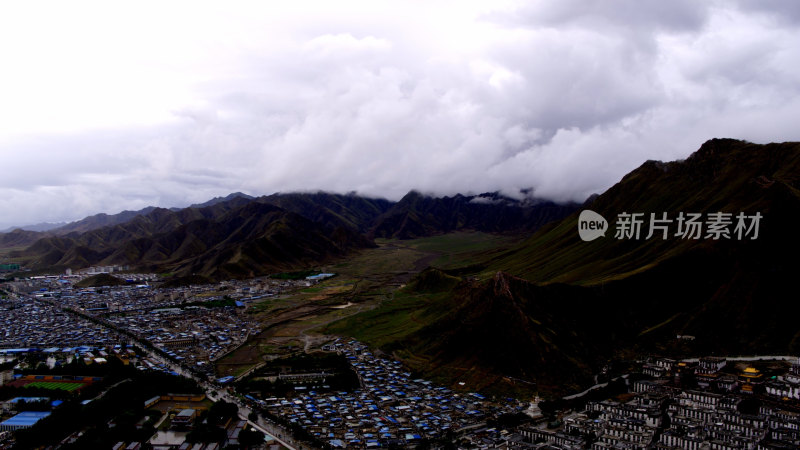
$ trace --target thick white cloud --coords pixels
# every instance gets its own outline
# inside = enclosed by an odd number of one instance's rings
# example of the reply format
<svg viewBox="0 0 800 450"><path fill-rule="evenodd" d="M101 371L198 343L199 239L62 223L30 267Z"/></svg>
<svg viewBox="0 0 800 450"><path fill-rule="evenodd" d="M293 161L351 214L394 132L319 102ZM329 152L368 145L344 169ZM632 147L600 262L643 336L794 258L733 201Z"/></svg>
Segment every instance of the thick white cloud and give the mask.
<svg viewBox="0 0 800 450"><path fill-rule="evenodd" d="M600 192L647 159L681 159L711 137L734 137L758 142L798 140L800 45L800 9L790 2L598 1L551 1L529 2L291 2L278 7L266 2L138 2L121 8L106 2L59 2L0 6L0 212L0 226L76 219L89 214L145 207L184 205L241 189L251 194L320 189L398 198L411 189L444 194L501 190L510 193L532 187L538 195L561 200L582 200L591 193Z"/></svg>

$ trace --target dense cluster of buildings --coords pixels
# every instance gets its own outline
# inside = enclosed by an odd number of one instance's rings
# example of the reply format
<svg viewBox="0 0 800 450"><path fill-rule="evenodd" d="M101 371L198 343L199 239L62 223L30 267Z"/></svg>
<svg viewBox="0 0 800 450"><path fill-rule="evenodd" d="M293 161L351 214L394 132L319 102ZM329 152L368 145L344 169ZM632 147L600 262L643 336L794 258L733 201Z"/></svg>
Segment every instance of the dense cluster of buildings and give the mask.
<svg viewBox="0 0 800 450"><path fill-rule="evenodd" d="M739 370L720 357L708 357L693 363L664 359L644 365L649 377L630 382L633 395L625 401L608 400L588 403L584 411L566 416L558 429L548 429L546 425L522 427L517 434L509 439L509 446L515 448L535 448L650 449L726 450L741 449L800 449L800 404L793 395L800 386L800 360L796 361L788 372L767 377L758 369L749 365Z"/></svg>
<svg viewBox="0 0 800 450"><path fill-rule="evenodd" d="M117 340L115 334L107 329L88 320L69 314L50 304L25 297L10 297L0 301L0 323L4 323L0 333L0 352L6 353L16 348L37 347L42 348L55 346L104 345Z"/></svg>
<svg viewBox="0 0 800 450"><path fill-rule="evenodd" d="M15 347L35 347L42 348L54 346L101 345L128 340L126 333L148 342L167 353L171 358L201 371L210 372L212 362L260 331L261 325L243 312L250 302L277 294L311 282L304 280L294 281L263 278L244 281L229 281L217 284L163 289L152 286L147 280L151 277L146 274L124 274L126 285L95 288L80 288L75 285L84 275L34 277L5 284L6 289L15 294L0 302L0 320L9 325L0 333L0 349L11 350ZM94 323L87 318L97 317L109 326ZM71 314L63 309L70 309L80 314ZM116 334L113 329L126 332Z"/></svg>
<svg viewBox="0 0 800 450"><path fill-rule="evenodd" d="M523 413L528 405L508 398L500 403L488 401L478 393L459 393L413 376L400 362L373 354L363 343L339 339L322 349L344 355L357 376L361 387L350 392L318 392L307 384L316 374L277 375L280 379L294 384L293 396L257 400L268 412L298 426L330 446L344 448L412 447L438 440L456 441L466 448L513 448L672 449L707 450L800 448L800 359L789 365L752 365L715 356L681 361L664 357L644 362L640 373L625 379L629 393L608 400L587 402L584 409L561 416L556 422L546 420L524 425L510 432L490 427L486 423L503 415ZM80 288L74 285L82 276L35 278L5 285L13 293L0 301L0 359L27 352L48 352L48 364L77 357L89 363L102 363L110 356L130 360L124 345L131 335L167 353L172 359L211 375L213 361L260 331L260 324L244 311L249 303L317 280L288 281L261 279L168 289L154 288L143 275L141 281L114 287ZM135 358L134 363L144 368L169 371L166 364L151 355ZM0 430L9 431L35 423L35 419L23 415ZM8 373L0 373L0 381L9 382Z"/></svg>
<svg viewBox="0 0 800 450"><path fill-rule="evenodd" d="M320 393L309 391L300 382L297 387L297 396L273 399L265 405L267 410L303 427L312 434L334 447L361 448L374 448L392 446L414 446L423 441L447 437L461 439L470 443L470 448L493 446L503 442L503 437L498 431L485 426L486 419L506 413L522 412L526 404L510 400L500 406L493 404L477 393L460 394L422 379L414 379L400 362L374 355L360 342L339 340L324 349L345 355L359 377L361 388L351 392Z"/></svg>
<svg viewBox="0 0 800 450"><path fill-rule="evenodd" d="M216 308L189 307L156 309L144 314L124 315L117 315L110 318L111 322L132 332L138 337L146 340L165 351L176 360L195 365L205 365L223 355L232 347L245 341L249 335L258 333L260 325L234 307Z"/></svg>

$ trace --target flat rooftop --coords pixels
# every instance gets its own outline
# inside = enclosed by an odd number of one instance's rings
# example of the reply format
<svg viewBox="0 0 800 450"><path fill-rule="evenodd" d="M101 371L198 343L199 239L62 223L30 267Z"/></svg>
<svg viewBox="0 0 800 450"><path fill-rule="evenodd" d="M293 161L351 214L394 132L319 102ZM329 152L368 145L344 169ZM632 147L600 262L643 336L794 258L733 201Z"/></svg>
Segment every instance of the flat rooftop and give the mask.
<svg viewBox="0 0 800 450"><path fill-rule="evenodd" d="M25 411L27 412L22 412L11 418L1 423L0 422L0 426L28 427L33 425L37 422L45 417L49 416L51 413L48 411L44 412L32 411Z"/></svg>

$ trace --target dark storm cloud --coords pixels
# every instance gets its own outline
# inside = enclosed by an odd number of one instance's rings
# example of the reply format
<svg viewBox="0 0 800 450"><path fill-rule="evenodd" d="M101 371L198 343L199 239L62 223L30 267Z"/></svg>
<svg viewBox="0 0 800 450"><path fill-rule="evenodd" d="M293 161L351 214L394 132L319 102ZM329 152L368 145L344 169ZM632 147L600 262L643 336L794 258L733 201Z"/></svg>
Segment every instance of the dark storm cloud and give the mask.
<svg viewBox="0 0 800 450"><path fill-rule="evenodd" d="M792 2L588 1L569 0L491 4L455 2L407 3L292 3L276 8L246 1L230 6L144 4L121 15L108 11L104 22L80 14L79 8L54 6L62 20L45 20L38 29L52 34L30 34L20 17L37 17L34 11L8 11L0 29L0 43L10 62L0 76L0 153L1 225L75 219L88 214L157 205L185 205L234 191L262 194L281 191L322 189L398 198L411 189L442 194L499 190L512 194L532 186L537 196L578 201L603 190L646 160L683 158L711 137L732 137L761 142L799 139L794 117L800 116L800 33L795 25L799 10ZM27 48L8 44L23 34Z"/></svg>

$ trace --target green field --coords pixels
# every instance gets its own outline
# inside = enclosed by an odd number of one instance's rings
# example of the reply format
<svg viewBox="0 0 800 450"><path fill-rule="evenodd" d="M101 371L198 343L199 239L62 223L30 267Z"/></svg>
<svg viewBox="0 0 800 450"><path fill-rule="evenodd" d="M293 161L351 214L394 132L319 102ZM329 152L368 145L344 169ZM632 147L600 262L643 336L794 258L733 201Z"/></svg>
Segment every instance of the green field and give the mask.
<svg viewBox="0 0 800 450"><path fill-rule="evenodd" d="M498 252L503 250L520 241L520 237L499 235L479 232L457 232L446 234L403 241L410 247L423 252L435 253L439 255L435 260L431 261L431 265L440 268L446 269L462 267L486 261Z"/></svg>
<svg viewBox="0 0 800 450"><path fill-rule="evenodd" d="M63 390L71 392L81 388L85 385L82 383L51 382L47 381L37 381L25 385L26 388L32 387L35 388L41 388L53 390Z"/></svg>

